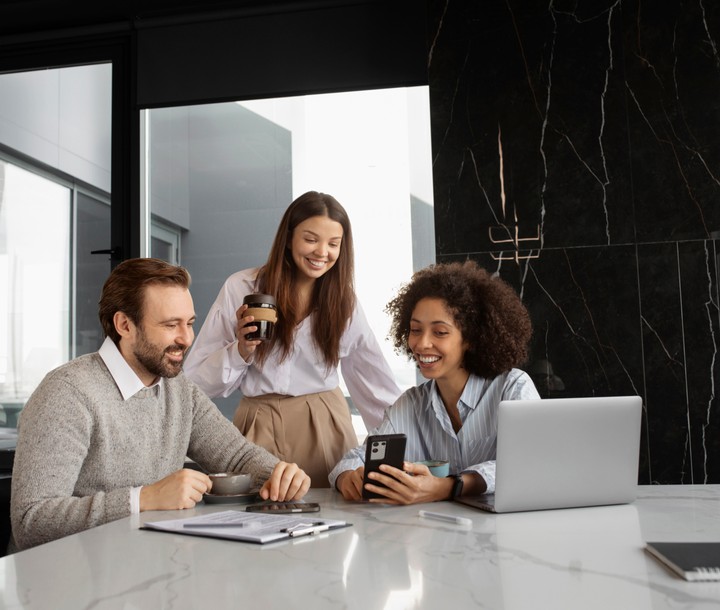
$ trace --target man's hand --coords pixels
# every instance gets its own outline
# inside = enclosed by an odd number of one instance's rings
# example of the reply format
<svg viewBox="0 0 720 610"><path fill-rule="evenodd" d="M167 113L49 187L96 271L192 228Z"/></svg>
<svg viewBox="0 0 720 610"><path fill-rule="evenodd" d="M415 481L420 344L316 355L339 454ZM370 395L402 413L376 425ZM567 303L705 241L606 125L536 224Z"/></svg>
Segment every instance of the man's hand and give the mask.
<svg viewBox="0 0 720 610"><path fill-rule="evenodd" d="M159 510L172 510L193 508L197 502L201 501L204 493L208 492L213 484L207 475L198 471L190 469L183 469L173 473L153 484L142 487L140 491L140 511Z"/></svg>
<svg viewBox="0 0 720 610"><path fill-rule="evenodd" d="M336 487L340 492L345 500L352 501L358 501L362 500L362 488L364 473L364 466L361 466L355 470L350 470L342 472L338 477L336 481Z"/></svg>
<svg viewBox="0 0 720 610"><path fill-rule="evenodd" d="M260 489L259 494L264 500L279 501L289 501L298 500L304 496L310 487L311 481L310 477L294 463L289 463L280 461L275 467L269 478Z"/></svg>

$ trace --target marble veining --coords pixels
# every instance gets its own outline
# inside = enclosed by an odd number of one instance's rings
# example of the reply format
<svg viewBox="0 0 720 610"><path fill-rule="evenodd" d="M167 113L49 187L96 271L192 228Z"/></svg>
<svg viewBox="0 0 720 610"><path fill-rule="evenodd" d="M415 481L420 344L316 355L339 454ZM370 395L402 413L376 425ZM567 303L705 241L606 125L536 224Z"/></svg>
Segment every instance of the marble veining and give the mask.
<svg viewBox="0 0 720 610"><path fill-rule="evenodd" d="M639 486L637 501L624 505L494 515L449 502L403 507L347 503L333 489L311 489L308 499L321 503L321 517L347 520L353 526L311 537L261 545L141 530L144 520L176 519L230 508L201 504L189 511L152 512L121 520L0 559L0 606L7 609L148 608L181 610L203 607L222 609L242 607L339 609L476 607L497 610L554 609L560 608L656 610L716 608L720 602L720 583L689 583L673 575L642 550L648 540L720 540L720 523L717 518L720 496L720 485ZM471 518L471 526L459 526L418 516L420 507Z"/></svg>
<svg viewBox="0 0 720 610"><path fill-rule="evenodd" d="M535 330L527 368L544 396L642 395L644 403L643 436L639 483L720 483L720 417L717 393L720 319L717 240L720 236L720 67L717 42L720 36L720 7L700 0L674 0L650 7L638 0L599 0L595 2L492 0L482 3L430 0L428 36L437 260L442 261L474 259L515 286L530 310Z"/></svg>

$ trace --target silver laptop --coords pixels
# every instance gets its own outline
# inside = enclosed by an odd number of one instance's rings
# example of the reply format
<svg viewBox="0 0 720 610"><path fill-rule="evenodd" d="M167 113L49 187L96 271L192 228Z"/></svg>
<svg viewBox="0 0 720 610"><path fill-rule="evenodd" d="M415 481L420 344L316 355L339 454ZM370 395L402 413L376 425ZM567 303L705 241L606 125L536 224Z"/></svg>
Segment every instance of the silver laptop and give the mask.
<svg viewBox="0 0 720 610"><path fill-rule="evenodd" d="M472 497L460 496L457 501L480 509L499 513L628 503L636 500L642 403L640 396L622 396L504 401L499 404L495 493Z"/></svg>

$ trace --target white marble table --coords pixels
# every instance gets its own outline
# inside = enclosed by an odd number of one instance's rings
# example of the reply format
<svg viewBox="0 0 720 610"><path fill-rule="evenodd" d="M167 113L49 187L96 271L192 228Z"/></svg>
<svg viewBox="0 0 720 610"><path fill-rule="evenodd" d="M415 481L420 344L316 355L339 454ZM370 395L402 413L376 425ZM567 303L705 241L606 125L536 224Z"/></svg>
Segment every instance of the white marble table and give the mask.
<svg viewBox="0 0 720 610"><path fill-rule="evenodd" d="M345 502L331 490L312 490L307 498L322 503L321 517L345 519L355 524L350 528L266 546L149 531L137 529L144 520L171 519L234 507L221 505L199 506L191 511L144 513L0 559L0 607L51 610L91 608L97 610L113 609L338 608L362 609L427 608L551 609L654 610L720 608L720 583L689 583L674 576L642 551L644 540L720 540L720 485L704 486L640 486L638 500L630 505L500 515L496 516L451 503L406 507L374 506ZM470 528L417 517L420 508L471 517Z"/></svg>

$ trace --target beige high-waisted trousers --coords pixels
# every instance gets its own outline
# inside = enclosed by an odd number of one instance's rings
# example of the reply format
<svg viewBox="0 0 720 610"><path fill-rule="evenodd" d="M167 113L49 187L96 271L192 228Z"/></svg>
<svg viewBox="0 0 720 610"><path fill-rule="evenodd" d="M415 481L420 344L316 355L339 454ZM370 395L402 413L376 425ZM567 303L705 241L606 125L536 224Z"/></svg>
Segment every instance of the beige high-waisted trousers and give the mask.
<svg viewBox="0 0 720 610"><path fill-rule="evenodd" d="M328 474L346 452L358 444L352 424L349 408L341 390L337 388L331 391L295 397L273 394L250 398L243 397L236 411L233 422L248 440L265 448L283 461L296 463L312 478L312 488L329 487Z"/></svg>

